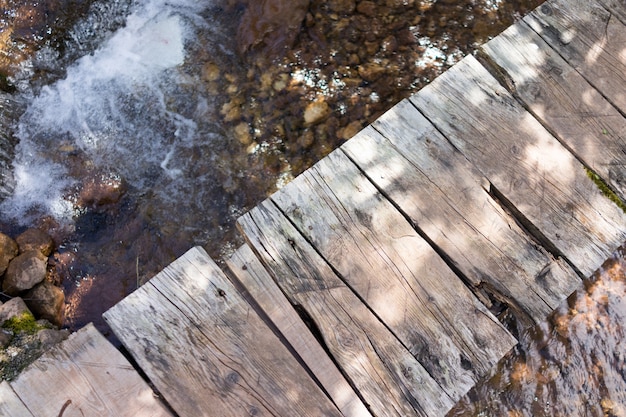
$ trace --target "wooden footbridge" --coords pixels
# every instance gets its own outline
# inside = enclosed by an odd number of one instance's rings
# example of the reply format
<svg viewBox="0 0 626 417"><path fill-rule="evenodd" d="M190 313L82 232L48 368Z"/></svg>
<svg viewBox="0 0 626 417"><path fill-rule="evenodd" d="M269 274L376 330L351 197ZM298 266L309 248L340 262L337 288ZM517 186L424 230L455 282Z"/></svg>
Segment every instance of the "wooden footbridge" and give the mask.
<svg viewBox="0 0 626 417"><path fill-rule="evenodd" d="M166 408L129 364L89 325L24 372L15 382L0 384L0 414L22 416L409 416L442 416L516 344L516 332L543 320L626 240L626 216L622 210L626 189L626 5L623 0L550 0L407 100L401 102L381 118L237 221L246 241L221 270L200 247L191 250L105 314L105 319L170 407Z"/></svg>

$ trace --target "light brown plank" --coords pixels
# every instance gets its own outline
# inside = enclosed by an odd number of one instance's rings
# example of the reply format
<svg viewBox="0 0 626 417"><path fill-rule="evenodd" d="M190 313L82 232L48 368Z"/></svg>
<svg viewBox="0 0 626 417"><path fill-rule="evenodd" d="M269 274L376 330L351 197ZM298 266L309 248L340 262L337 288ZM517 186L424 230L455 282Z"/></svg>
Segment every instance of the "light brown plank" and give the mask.
<svg viewBox="0 0 626 417"><path fill-rule="evenodd" d="M615 204L605 197L589 178L581 163L565 148L502 87L472 56L468 56L410 99L420 111L473 163L500 193L587 277L626 239L626 216Z"/></svg>
<svg viewBox="0 0 626 417"><path fill-rule="evenodd" d="M0 415L10 417L34 417L15 393L7 381L2 381L0 384Z"/></svg>
<svg viewBox="0 0 626 417"><path fill-rule="evenodd" d="M582 74L585 78L617 107L626 114L626 59L624 48L626 44L626 29L624 24L613 14L596 1L591 0L550 0L526 16L524 20L571 65Z"/></svg>
<svg viewBox="0 0 626 417"><path fill-rule="evenodd" d="M515 82L515 93L542 123L546 126L581 160L616 190L620 193L622 198L626 197L626 119L592 86L554 51L533 31L520 21L482 47L491 60Z"/></svg>
<svg viewBox="0 0 626 417"><path fill-rule="evenodd" d="M352 388L307 327L293 307L248 245L244 244L231 257L227 262L228 267L241 284L272 321L312 372L345 417L366 417L371 415Z"/></svg>
<svg viewBox="0 0 626 417"><path fill-rule="evenodd" d="M342 370L358 391L375 416L443 416L452 406L454 402L401 343L334 273L330 267L274 205L271 201L267 200L237 220L238 224L280 287L292 304L299 305L307 312L321 333L327 347ZM397 300L389 300L390 305Z"/></svg>
<svg viewBox="0 0 626 417"><path fill-rule="evenodd" d="M121 353L116 349L90 324L73 334L65 341L46 353L24 371L11 383L11 387L35 417L57 417L62 414L66 417L82 416L139 417L171 416L171 414L155 396L154 393Z"/></svg>
<svg viewBox="0 0 626 417"><path fill-rule="evenodd" d="M291 221L343 278L394 333L453 399L461 395L489 370L516 342L502 326L472 294L429 245L423 240L395 207L383 197L341 151L330 154L271 197Z"/></svg>
<svg viewBox="0 0 626 417"><path fill-rule="evenodd" d="M380 189L447 255L454 264L471 282L476 291L491 294L494 298L511 306L518 319L527 325L544 319L581 284L580 278L562 260L558 261L536 245L504 210L493 200L482 186L486 179L406 100L398 104L374 123L341 147Z"/></svg>
<svg viewBox="0 0 626 417"><path fill-rule="evenodd" d="M105 313L104 317L117 335L176 412L182 416L232 416L251 415L262 416L317 415L340 416L339 412L280 341L234 288L232 284L201 248L197 247L190 250L136 291Z"/></svg>

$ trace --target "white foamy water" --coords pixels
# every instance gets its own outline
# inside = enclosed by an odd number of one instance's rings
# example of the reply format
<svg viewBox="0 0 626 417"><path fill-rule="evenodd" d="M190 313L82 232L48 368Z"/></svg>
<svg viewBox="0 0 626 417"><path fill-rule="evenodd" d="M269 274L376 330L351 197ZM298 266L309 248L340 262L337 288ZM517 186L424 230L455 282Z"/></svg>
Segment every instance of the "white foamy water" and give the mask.
<svg viewBox="0 0 626 417"><path fill-rule="evenodd" d="M44 87L32 101L19 122L17 133L19 141L14 162L15 190L0 206L4 214L26 224L30 219L23 214L35 208L35 212L50 214L60 220L71 220L74 208L63 196L76 180L69 177L65 161L72 152L81 151L95 166L113 169L134 187L140 189L164 176L170 179L180 175L184 169L172 158L177 150L193 141L196 134L196 124L189 115L182 115L171 109L168 100L169 92L176 90L181 82L180 69L185 62L185 45L193 40L198 23L203 24L198 15L207 5L206 3L152 0L136 6L126 20L125 26L117 31L94 52L81 58L68 68L66 77L49 86Z"/></svg>

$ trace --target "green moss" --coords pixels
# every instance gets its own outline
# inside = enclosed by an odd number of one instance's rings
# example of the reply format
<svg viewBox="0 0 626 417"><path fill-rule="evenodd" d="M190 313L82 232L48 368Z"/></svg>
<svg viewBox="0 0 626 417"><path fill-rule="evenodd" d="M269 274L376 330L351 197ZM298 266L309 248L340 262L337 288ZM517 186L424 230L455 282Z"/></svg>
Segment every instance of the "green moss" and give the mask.
<svg viewBox="0 0 626 417"><path fill-rule="evenodd" d="M621 209L626 213L626 205L615 192L613 192L606 182L599 177L596 173L587 168L585 168L588 176L596 185L601 191L603 195L604 195L612 201Z"/></svg>
<svg viewBox="0 0 626 417"><path fill-rule="evenodd" d="M34 334L40 330L45 329L46 327L37 323L34 316L29 312L25 312L20 315L12 318L4 322L2 326L4 328L10 330L15 334L23 333L30 334Z"/></svg>

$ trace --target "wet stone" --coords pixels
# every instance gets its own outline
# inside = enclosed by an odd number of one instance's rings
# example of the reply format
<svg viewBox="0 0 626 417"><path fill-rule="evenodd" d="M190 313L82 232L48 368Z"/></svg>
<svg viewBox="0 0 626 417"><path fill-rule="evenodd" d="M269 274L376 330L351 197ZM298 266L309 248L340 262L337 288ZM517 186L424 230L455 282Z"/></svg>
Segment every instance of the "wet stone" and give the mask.
<svg viewBox="0 0 626 417"><path fill-rule="evenodd" d="M27 304L35 316L47 320L54 325L59 326L63 325L65 296L61 288L47 282L43 282L28 292L26 296Z"/></svg>
<svg viewBox="0 0 626 417"><path fill-rule="evenodd" d="M45 258L38 250L32 250L19 255L11 261L5 275L2 285L4 293L11 296L16 296L22 292L30 289L45 279L46 275L46 269L47 263Z"/></svg>
<svg viewBox="0 0 626 417"><path fill-rule="evenodd" d="M377 7L375 3L371 1L365 0L366 1L361 1L357 7L357 11L360 13L365 15L369 17L373 17L376 16L377 12Z"/></svg>
<svg viewBox="0 0 626 417"><path fill-rule="evenodd" d="M18 244L12 239L8 236L4 234L0 233L0 275L4 273L8 266L10 261L17 255L19 251Z"/></svg>
<svg viewBox="0 0 626 417"><path fill-rule="evenodd" d="M304 121L305 125L310 126L319 123L327 117L330 113L330 106L324 101L319 99L308 104L304 112Z"/></svg>
<svg viewBox="0 0 626 417"><path fill-rule="evenodd" d="M39 229L31 228L19 235L16 239L17 245L18 243L20 253L24 253L32 250L36 250L40 252L45 256L49 256L53 249L54 243L51 237L47 234Z"/></svg>

